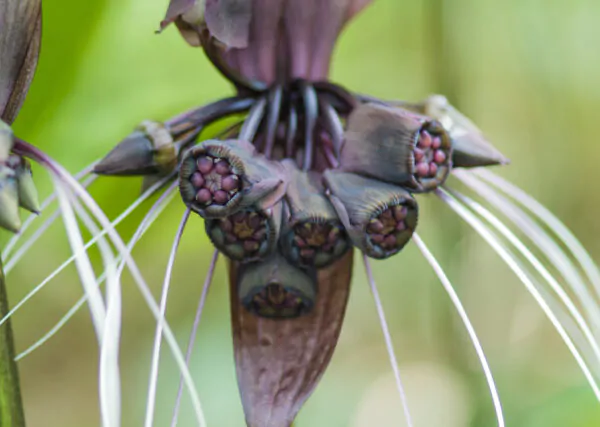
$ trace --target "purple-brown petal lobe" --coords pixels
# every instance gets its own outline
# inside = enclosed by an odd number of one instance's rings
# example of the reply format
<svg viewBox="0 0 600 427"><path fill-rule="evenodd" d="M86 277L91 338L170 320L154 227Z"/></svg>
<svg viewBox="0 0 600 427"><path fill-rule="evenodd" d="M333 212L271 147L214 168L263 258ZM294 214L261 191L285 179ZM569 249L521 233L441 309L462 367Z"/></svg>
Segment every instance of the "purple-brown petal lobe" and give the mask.
<svg viewBox="0 0 600 427"><path fill-rule="evenodd" d="M290 319L271 319L257 316L244 308L240 302L237 289L239 266L235 263L230 264L231 311L236 367L239 387L248 426L257 427L289 427L303 404L313 391L326 368L337 344L347 304L352 268L353 253L349 250L344 257L317 273L318 292L314 306L308 314Z"/></svg>

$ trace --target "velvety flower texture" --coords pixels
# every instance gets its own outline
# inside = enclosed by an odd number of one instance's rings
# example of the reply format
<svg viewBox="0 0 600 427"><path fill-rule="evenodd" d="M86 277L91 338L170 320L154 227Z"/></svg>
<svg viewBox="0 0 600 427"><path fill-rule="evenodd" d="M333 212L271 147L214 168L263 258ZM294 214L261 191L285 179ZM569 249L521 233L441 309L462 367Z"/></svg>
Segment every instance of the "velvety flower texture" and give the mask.
<svg viewBox="0 0 600 427"><path fill-rule="evenodd" d="M494 246L495 242L462 206L472 202L444 186L452 171L469 185L473 176L457 169L508 164L508 160L487 141L479 129L438 94L417 103L381 100L355 94L327 80L336 39L348 21L370 2L366 0L172 0L161 28L174 23L190 45L201 47L220 72L234 85L237 94L180 115L161 124L143 125L115 148L94 170L107 175L144 175L146 181L177 179L183 204L204 219L206 231L217 250L227 258L230 283L232 327L238 381L248 427L289 427L325 371L338 341L348 300L355 247L366 257L383 259L398 255L411 240L417 244L445 284L449 281L417 234L420 195L433 192L476 228ZM216 137L204 140L198 136L206 126L229 115L245 113L245 118ZM501 405L484 355L478 352L492 395L499 425L503 425ZM399 376L377 291L371 282L399 387ZM476 349L482 349L465 314L463 318ZM498 251L511 266L509 257L500 247Z"/></svg>

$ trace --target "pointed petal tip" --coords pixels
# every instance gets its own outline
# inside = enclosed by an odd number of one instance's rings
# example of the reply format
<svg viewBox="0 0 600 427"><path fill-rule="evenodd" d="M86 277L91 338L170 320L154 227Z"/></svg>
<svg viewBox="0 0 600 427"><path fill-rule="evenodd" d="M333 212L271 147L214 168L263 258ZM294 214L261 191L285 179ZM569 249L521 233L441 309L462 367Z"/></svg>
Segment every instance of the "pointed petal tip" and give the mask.
<svg viewBox="0 0 600 427"><path fill-rule="evenodd" d="M102 159L94 168L93 173L100 175L111 175L122 176L141 175L158 172L157 168L154 162L154 152L152 142L143 133L136 131L121 142Z"/></svg>

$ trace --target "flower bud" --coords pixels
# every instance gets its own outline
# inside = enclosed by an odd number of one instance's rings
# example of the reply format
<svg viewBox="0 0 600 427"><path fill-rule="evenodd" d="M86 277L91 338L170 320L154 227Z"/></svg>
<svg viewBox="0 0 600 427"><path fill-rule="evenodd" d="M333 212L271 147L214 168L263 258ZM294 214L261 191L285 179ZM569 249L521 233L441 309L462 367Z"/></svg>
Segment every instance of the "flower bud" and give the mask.
<svg viewBox="0 0 600 427"><path fill-rule="evenodd" d="M424 192L434 189L443 183L449 174L451 167L451 141L448 134L439 122L435 121L400 108L395 108L374 104L363 104L355 109L348 120L345 142L341 152L340 165L341 170L358 174L409 187L414 191Z"/></svg>
<svg viewBox="0 0 600 427"><path fill-rule="evenodd" d="M271 208L265 209L253 208L243 209L228 217L213 219L206 219L205 224L207 234L216 248L231 260L245 263L263 261L273 253L277 246L282 214L282 203L278 203Z"/></svg>
<svg viewBox="0 0 600 427"><path fill-rule="evenodd" d="M123 176L159 174L163 175L176 170L178 152L173 139L167 128L162 123L151 121L144 121L136 130L121 142L102 160L93 168L96 174Z"/></svg>
<svg viewBox="0 0 600 427"><path fill-rule="evenodd" d="M416 201L407 191L394 185L363 177L358 175L331 170L327 170L324 174L325 184L329 191L328 195L353 244L370 257L380 259L387 258L399 252L409 241L417 226L418 214L418 206Z"/></svg>
<svg viewBox="0 0 600 427"><path fill-rule="evenodd" d="M238 285L238 296L245 309L260 317L273 318L294 318L309 313L313 308L317 294L316 276L314 271L304 271L292 265L280 254L276 253L269 260L259 263L248 264L240 267L240 273Z"/></svg>
<svg viewBox="0 0 600 427"><path fill-rule="evenodd" d="M240 140L209 140L188 150L183 157L180 170L180 191L185 204L204 218L221 218L232 215L244 207L259 205L263 208L271 207L282 197L285 190L283 171L279 164L268 160L263 156L256 154L254 147L250 143Z"/></svg>
<svg viewBox="0 0 600 427"><path fill-rule="evenodd" d="M11 127L7 124L0 120L0 162L6 160L9 156L12 148L14 144L14 140L13 133Z"/></svg>
<svg viewBox="0 0 600 427"><path fill-rule="evenodd" d="M34 213L39 213L40 207L38 195L32 175L31 166L28 160L22 157L13 154L7 160L6 165L14 171L17 184L19 204L22 207Z"/></svg>
<svg viewBox="0 0 600 427"><path fill-rule="evenodd" d="M322 268L330 264L339 258L349 249L350 245L345 231L332 205L326 197L318 175L304 172L299 170L294 162L287 160L283 162L290 175L285 198L286 206L280 242L283 255L292 263L306 268L311 267Z"/></svg>
<svg viewBox="0 0 600 427"><path fill-rule="evenodd" d="M484 136L480 130L465 116L453 107L443 95L433 95L424 101L422 108L424 114L441 122L444 127L449 133L452 139L453 154L452 159L454 167L476 167L506 164L510 161L496 149Z"/></svg>
<svg viewBox="0 0 600 427"><path fill-rule="evenodd" d="M19 231L21 224L19 213L19 199L18 186L15 171L5 164L0 164L0 228L4 228L15 233Z"/></svg>

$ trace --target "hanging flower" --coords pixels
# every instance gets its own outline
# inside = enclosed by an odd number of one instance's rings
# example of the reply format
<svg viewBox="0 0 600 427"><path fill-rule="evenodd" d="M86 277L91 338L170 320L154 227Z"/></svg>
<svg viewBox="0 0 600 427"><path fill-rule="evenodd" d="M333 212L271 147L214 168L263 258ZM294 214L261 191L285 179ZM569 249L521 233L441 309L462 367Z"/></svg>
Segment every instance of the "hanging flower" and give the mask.
<svg viewBox="0 0 600 427"><path fill-rule="evenodd" d="M362 252L409 426L410 418L389 333L368 259L399 256L405 246L414 243L433 267L464 321L482 365L500 426L505 425L500 400L481 345L446 275L417 233L418 198L433 194L466 220L498 253L536 298L576 359L599 399L600 393L588 364L600 362L600 349L584 317L562 289L557 290L584 337L577 346L516 259L513 250L523 255L539 273L547 273L531 252L490 211L450 187L449 177L455 176L509 216L523 233L530 233L532 220L501 193L518 200L543 219L553 218L519 190L488 171L465 168L506 165L509 161L485 139L481 131L439 94L417 103L380 100L359 95L328 80L333 46L345 25L370 1L366 0L172 0L160 29L174 23L188 43L202 48L212 63L235 86L235 95L162 122L145 122L94 167L97 173L107 175L144 175L146 195L172 183L148 215L148 221L177 186L187 209L174 242L161 300L146 423L152 422L159 350L163 331L172 344L172 336L163 319L171 271L179 241L189 218L204 220L205 230L217 249L205 283L199 316L219 252L227 258L235 359L239 387L248 427L289 427L323 375L339 339L349 294L355 248ZM245 115L244 121L217 136L201 134L207 126L239 112ZM190 385L199 425L205 425L200 405ZM515 246L510 250L495 234L500 233ZM185 365L181 365L186 383L191 384ZM140 234L147 228L146 219L138 230ZM591 278L597 271L595 266L587 271ZM554 249L537 247L546 255Z"/></svg>

